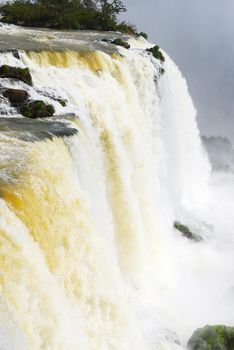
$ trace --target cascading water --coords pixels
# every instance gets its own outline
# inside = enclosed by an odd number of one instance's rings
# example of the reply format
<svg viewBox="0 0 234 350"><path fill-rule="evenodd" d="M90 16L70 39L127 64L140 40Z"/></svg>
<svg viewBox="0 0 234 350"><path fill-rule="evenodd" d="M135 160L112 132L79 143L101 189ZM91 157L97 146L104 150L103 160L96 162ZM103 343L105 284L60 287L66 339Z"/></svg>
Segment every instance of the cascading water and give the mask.
<svg viewBox="0 0 234 350"><path fill-rule="evenodd" d="M49 131L45 120L41 125L39 137L37 120L34 127L26 125L20 133L5 126L0 134L0 218L0 292L19 337L14 349L93 350L131 350L182 349L172 331L177 332L183 344L195 328L210 322L233 322L233 317L227 311L229 303L220 302L231 285L229 278L233 272L231 248L219 252L214 239L209 237L210 230L206 223L215 223L210 209L208 188L209 164L202 147L196 122L196 114L184 80L174 63L166 55L165 74L161 75L161 64L144 50L147 44L140 41L132 41L132 50L119 49L121 54L94 50L40 50L30 49L17 53L1 53L0 64L29 68L33 81L33 86L3 78L0 86L26 89L34 100L41 99L54 105L57 114L49 120L78 132L70 137L44 136ZM173 229L173 222L178 219L188 221L208 237L204 242L196 244L181 237ZM4 114L16 119L15 113L3 99ZM24 30L22 34L39 39L36 31ZM50 33L55 39L64 42L61 32ZM2 35L10 35L8 26L2 28ZM11 37L22 35L21 31L16 28ZM68 102L64 108L59 102L60 97ZM46 32L43 40L51 40ZM0 322L2 334L6 333ZM217 209L213 203L213 213ZM13 349L12 344L5 349Z"/></svg>

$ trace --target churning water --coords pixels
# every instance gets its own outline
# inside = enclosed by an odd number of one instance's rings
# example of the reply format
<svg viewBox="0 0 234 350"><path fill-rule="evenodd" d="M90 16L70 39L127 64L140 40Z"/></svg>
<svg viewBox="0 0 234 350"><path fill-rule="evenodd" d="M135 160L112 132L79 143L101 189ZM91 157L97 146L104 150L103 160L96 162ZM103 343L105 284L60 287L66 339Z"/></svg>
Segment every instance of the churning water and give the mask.
<svg viewBox="0 0 234 350"><path fill-rule="evenodd" d="M63 350L136 350L183 349L190 334L198 327L216 323L232 324L234 320L234 258L233 213L234 183L232 175L211 173L207 156L202 146L196 120L196 113L184 79L176 66L166 54L165 73L161 75L161 63L145 51L146 41L131 39L131 50L119 48L119 54L112 45L98 41L107 34L26 30L11 26L2 26L0 32L5 51L0 54L0 64L29 68L33 81L33 87L8 79L1 79L1 88L12 87L27 90L33 100L40 99L55 106L56 116L45 121L24 121L3 97L1 101L2 121L0 125L0 289L1 296L0 317L0 343L2 349ZM183 237L172 226L176 220L184 223L203 237L203 242L196 243ZM73 136L58 137L53 130L60 127L78 130ZM66 106L59 104L59 98L67 101ZM17 54L8 50L17 49Z"/></svg>

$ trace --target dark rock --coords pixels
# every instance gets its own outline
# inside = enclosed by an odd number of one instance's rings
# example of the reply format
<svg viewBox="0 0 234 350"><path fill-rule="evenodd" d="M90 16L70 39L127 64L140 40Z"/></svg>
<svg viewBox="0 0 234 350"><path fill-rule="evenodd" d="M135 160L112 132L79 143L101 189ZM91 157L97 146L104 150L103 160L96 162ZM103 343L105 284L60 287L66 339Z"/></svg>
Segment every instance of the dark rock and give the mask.
<svg viewBox="0 0 234 350"><path fill-rule="evenodd" d="M159 46L155 46L153 47L145 50L148 52L152 53L154 57L162 62L166 61L165 60L165 58L160 49Z"/></svg>
<svg viewBox="0 0 234 350"><path fill-rule="evenodd" d="M234 350L234 327L228 327L223 325L219 325L211 326L208 325L203 328L200 328L195 331L191 337L188 342L188 349L193 350Z"/></svg>
<svg viewBox="0 0 234 350"><path fill-rule="evenodd" d="M53 99L57 101L64 107L67 105L67 101L59 98L55 98Z"/></svg>
<svg viewBox="0 0 234 350"><path fill-rule="evenodd" d="M7 65L2 65L0 68L0 78L11 78L22 81L27 84L31 86L32 86L32 80L31 75L28 68L23 69L23 68L9 66Z"/></svg>
<svg viewBox="0 0 234 350"><path fill-rule="evenodd" d="M165 69L161 67L159 69L159 74L162 75L165 73Z"/></svg>
<svg viewBox="0 0 234 350"><path fill-rule="evenodd" d="M18 51L16 50L12 50L12 53L15 58L20 59L20 56Z"/></svg>
<svg viewBox="0 0 234 350"><path fill-rule="evenodd" d="M64 107L66 106L68 101L59 96L56 96L53 92L49 91L45 91L38 89L37 90L36 90L38 93L39 94L43 96L48 97L53 100L58 102Z"/></svg>
<svg viewBox="0 0 234 350"><path fill-rule="evenodd" d="M27 91L18 89L8 89L4 91L3 94L4 97L8 98L12 106L16 107L24 103L25 103L28 98L28 94Z"/></svg>
<svg viewBox="0 0 234 350"><path fill-rule="evenodd" d="M103 42L104 42L108 43L112 41L106 38L104 38L100 40Z"/></svg>
<svg viewBox="0 0 234 350"><path fill-rule="evenodd" d="M183 236L187 238L196 242L201 242L203 240L201 236L190 231L190 229L186 226L182 224L181 223L176 221L174 224L174 228L182 233Z"/></svg>
<svg viewBox="0 0 234 350"><path fill-rule="evenodd" d="M53 116L53 115L55 112L54 108L52 105L48 105L42 101L30 101L30 102L23 104L20 108L20 112L23 116L34 119L41 118L45 118Z"/></svg>

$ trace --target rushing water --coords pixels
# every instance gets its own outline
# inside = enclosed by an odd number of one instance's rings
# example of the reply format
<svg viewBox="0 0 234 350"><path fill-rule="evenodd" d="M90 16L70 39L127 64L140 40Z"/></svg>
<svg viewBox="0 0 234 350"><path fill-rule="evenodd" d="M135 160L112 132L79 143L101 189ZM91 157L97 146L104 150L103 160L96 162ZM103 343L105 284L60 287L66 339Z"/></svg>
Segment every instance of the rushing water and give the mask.
<svg viewBox="0 0 234 350"><path fill-rule="evenodd" d="M176 66L166 54L165 73L160 75L161 64L143 50L148 44L142 40L129 39L132 45L130 51L120 48L118 53L113 45L96 41L106 36L113 38L115 34L39 31L22 29L12 26L3 26L0 31L0 38L3 45L0 63L29 68L33 79L33 87L8 79L0 80L1 88L11 87L27 89L32 99L41 99L55 106L55 116L44 121L26 121L11 108L7 100L1 99L2 118L0 126L0 289L2 304L0 308L0 339L7 344L4 349L61 350L141 350L182 349L194 329L209 323L233 324L234 242L232 233L233 221L231 210L234 189L232 175L225 179L210 174L210 167L201 143L196 121L196 113L184 79ZM186 223L204 238L204 242L194 243L181 236L172 228L175 219ZM64 108L57 100L61 98L68 102ZM19 50L17 55L5 51L10 49ZM182 345L177 344L177 333Z"/></svg>

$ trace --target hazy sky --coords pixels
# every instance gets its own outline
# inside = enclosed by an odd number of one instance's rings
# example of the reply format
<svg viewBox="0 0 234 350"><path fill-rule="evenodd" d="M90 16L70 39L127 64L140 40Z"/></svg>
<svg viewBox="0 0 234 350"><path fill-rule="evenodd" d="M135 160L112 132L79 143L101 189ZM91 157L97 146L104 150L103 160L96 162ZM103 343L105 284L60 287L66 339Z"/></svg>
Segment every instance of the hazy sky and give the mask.
<svg viewBox="0 0 234 350"><path fill-rule="evenodd" d="M198 120L201 131L207 135L212 134L226 134L234 140L234 0L123 0L128 9L125 18L131 22L136 24L139 30L147 32L150 40L161 46L173 59L180 68L187 79L188 85L196 107L198 111Z"/></svg>

